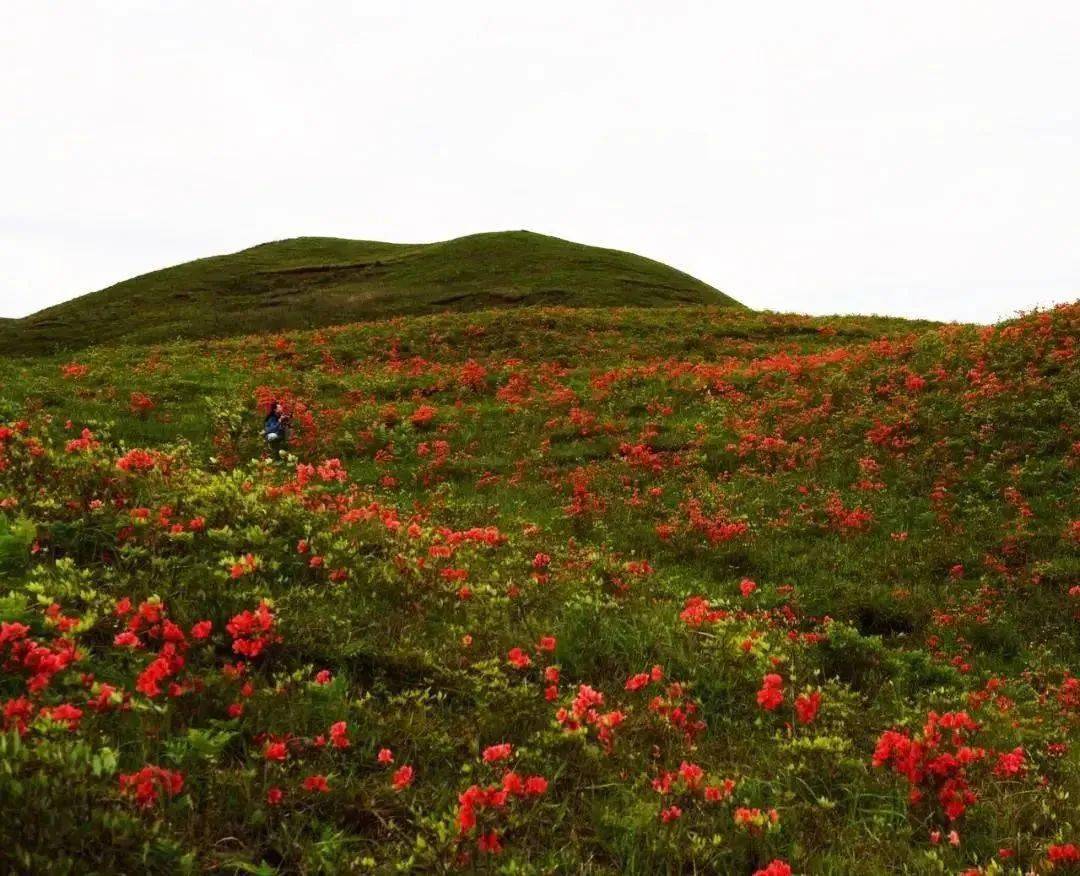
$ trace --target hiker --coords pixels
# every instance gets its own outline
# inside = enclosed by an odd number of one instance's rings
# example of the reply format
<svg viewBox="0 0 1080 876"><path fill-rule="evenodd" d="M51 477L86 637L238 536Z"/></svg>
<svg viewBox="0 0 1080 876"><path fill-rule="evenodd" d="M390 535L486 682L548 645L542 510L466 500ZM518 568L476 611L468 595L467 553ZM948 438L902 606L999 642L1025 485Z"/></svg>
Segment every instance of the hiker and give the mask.
<svg viewBox="0 0 1080 876"><path fill-rule="evenodd" d="M273 451L283 450L287 443L289 428L289 416L280 402L275 400L271 403L269 413L264 422L263 433L268 447Z"/></svg>

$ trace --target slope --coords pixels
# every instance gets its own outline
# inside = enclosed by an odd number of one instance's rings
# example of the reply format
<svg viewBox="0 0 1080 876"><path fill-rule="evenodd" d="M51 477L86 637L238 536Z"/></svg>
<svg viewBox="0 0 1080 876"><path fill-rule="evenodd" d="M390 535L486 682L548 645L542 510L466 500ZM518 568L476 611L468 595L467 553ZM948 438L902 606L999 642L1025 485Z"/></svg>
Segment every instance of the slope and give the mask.
<svg viewBox="0 0 1080 876"><path fill-rule="evenodd" d="M8 323L0 323L0 342L12 353L37 353L114 342L153 343L180 338L203 338L322 326L408 314L525 305L602 306L655 306L685 304L741 305L701 281L660 263L629 253L592 247L524 231L479 234L439 243L413 245L307 237L264 244L232 254L202 259L142 275Z"/></svg>

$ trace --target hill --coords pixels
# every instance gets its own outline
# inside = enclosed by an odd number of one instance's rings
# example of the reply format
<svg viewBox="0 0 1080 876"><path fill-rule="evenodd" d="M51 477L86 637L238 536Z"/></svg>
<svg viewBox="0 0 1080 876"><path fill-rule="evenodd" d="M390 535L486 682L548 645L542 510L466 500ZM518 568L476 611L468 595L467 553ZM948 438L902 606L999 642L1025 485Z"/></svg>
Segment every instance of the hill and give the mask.
<svg viewBox="0 0 1080 876"><path fill-rule="evenodd" d="M745 876L832 873L1070 873L1080 861L1080 791L1080 382L1080 303L989 328L863 317L820 319L725 308L524 308L427 315L271 335L107 347L0 362L0 872L495 873L729 873ZM291 456L270 458L259 431L270 398L292 412Z"/></svg>
<svg viewBox="0 0 1080 876"><path fill-rule="evenodd" d="M13 353L34 353L118 342L153 343L182 338L201 338L324 326L400 315L527 305L596 306L661 306L687 303L742 306L721 292L667 265L630 253L593 247L524 231L477 234L440 243L414 245L309 237L264 244L232 254L202 259L142 275L8 323L0 322L0 344Z"/></svg>

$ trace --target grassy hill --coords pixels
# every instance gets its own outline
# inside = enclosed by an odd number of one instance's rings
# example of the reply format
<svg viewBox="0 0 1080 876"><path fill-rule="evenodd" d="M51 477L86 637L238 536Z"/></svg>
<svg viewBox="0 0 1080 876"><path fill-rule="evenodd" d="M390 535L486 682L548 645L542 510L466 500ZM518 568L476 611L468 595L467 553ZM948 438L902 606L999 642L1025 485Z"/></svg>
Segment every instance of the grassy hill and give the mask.
<svg viewBox="0 0 1080 876"><path fill-rule="evenodd" d="M401 244L308 237L263 244L229 255L201 259L139 276L47 309L20 320L0 322L0 344L14 353L35 353L117 342L152 343L181 338L203 338L332 325L398 315L525 305L595 306L658 306L685 304L741 305L705 283L668 266L634 254L583 245L525 231L479 234L433 244Z"/></svg>
<svg viewBox="0 0 1080 876"><path fill-rule="evenodd" d="M1080 303L992 327L940 326L868 317L812 318L719 307L533 308L443 313L301 331L143 346L120 344L33 358L0 357L0 872L737 874L1076 873L1080 828L1080 660ZM269 458L259 431L270 398L292 411L291 458Z"/></svg>

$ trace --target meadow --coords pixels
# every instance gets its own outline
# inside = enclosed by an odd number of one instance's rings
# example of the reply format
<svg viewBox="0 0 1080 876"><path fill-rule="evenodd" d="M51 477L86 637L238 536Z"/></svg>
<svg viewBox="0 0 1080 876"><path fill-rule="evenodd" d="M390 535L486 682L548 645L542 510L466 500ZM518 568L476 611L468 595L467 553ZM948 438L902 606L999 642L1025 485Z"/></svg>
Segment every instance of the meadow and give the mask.
<svg viewBox="0 0 1080 876"><path fill-rule="evenodd" d="M219 339L108 347L0 361L0 867L8 872L449 873L1063 873L1080 872L1080 303L985 328L866 317L816 319L710 306L477 310ZM284 402L295 422L287 457L270 458L259 434L267 403Z"/></svg>

